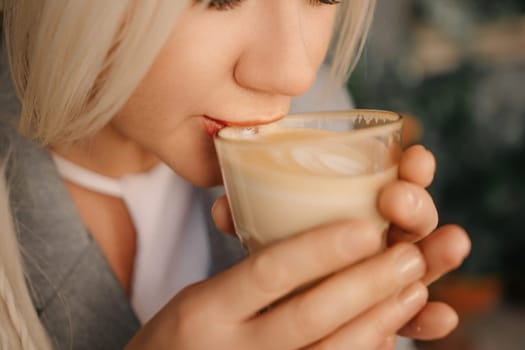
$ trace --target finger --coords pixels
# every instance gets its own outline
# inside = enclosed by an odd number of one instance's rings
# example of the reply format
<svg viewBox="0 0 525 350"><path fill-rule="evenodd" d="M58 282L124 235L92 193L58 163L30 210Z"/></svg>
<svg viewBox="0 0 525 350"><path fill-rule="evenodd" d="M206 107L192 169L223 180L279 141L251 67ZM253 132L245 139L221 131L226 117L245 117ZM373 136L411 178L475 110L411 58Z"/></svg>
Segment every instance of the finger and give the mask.
<svg viewBox="0 0 525 350"><path fill-rule="evenodd" d="M230 235L235 236L235 231L230 209L226 196L223 195L216 200L213 205L211 211L212 217L217 228L221 231Z"/></svg>
<svg viewBox="0 0 525 350"><path fill-rule="evenodd" d="M377 350L391 350L395 349L397 341L397 337L391 335L386 338L380 346L375 349Z"/></svg>
<svg viewBox="0 0 525 350"><path fill-rule="evenodd" d="M374 226L366 223L353 221L354 222L341 222L320 227L269 246L249 257L240 263L209 280L210 286L206 290L214 294L201 296L206 300L213 299L218 310L218 314L228 315L236 321L249 319L260 310L305 284L335 272L350 264L355 263L377 252L381 246L381 233L376 230Z"/></svg>
<svg viewBox="0 0 525 350"><path fill-rule="evenodd" d="M365 311L423 276L425 269L424 261L419 250L413 244L399 244L374 257L349 268L338 273L320 283L313 288L273 308L268 312L253 320L250 334L262 348L283 349L298 348L322 339ZM272 343L274 339L281 339L278 347Z"/></svg>
<svg viewBox="0 0 525 350"><path fill-rule="evenodd" d="M394 334L408 322L422 309L426 302L428 297L428 292L426 287L422 283L418 282L409 286L396 295L389 298L345 325L336 332L320 342L311 348L312 350L325 349L337 350L356 349L390 349L393 344L389 336Z"/></svg>
<svg viewBox="0 0 525 350"><path fill-rule="evenodd" d="M457 313L447 304L439 302L429 302L408 324L401 329L397 334L419 340L432 340L445 337L457 327L459 320Z"/></svg>
<svg viewBox="0 0 525 350"><path fill-rule="evenodd" d="M399 164L399 175L400 179L404 180L423 187L427 187L432 183L436 168L436 163L435 158L432 153L420 145L415 145L404 151Z"/></svg>
<svg viewBox="0 0 525 350"><path fill-rule="evenodd" d="M378 205L380 211L383 216L394 225L407 232L421 238L434 230L438 223L438 214L432 198L426 190L417 185L404 181L396 181L385 186L379 194Z"/></svg>
<svg viewBox="0 0 525 350"><path fill-rule="evenodd" d="M390 246L400 242L405 242L414 243L422 240L425 236L408 232L396 226L391 225L388 231L387 236L387 245Z"/></svg>
<svg viewBox="0 0 525 350"><path fill-rule="evenodd" d="M471 242L466 232L460 227L456 225L446 225L437 229L434 233L418 244L427 264L427 271L422 281L428 285L439 278L446 273L459 267L471 250Z"/></svg>

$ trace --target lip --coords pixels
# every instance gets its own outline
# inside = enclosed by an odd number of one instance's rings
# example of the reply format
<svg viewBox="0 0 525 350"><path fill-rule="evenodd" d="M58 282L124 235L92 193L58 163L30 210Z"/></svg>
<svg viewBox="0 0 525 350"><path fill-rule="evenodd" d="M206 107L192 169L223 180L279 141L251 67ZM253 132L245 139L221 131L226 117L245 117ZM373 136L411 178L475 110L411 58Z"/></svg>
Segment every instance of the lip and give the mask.
<svg viewBox="0 0 525 350"><path fill-rule="evenodd" d="M204 115L200 117L200 121L202 126L205 131L210 137L214 137L221 129L227 126L228 125L224 122L216 119L211 118L207 116Z"/></svg>
<svg viewBox="0 0 525 350"><path fill-rule="evenodd" d="M216 119L206 115L202 115L200 118L201 124L207 134L211 137L213 137L222 129L229 126L236 127L246 127L258 125L263 125L272 123L281 119L285 116L283 115L266 119L256 119L241 121L229 121Z"/></svg>

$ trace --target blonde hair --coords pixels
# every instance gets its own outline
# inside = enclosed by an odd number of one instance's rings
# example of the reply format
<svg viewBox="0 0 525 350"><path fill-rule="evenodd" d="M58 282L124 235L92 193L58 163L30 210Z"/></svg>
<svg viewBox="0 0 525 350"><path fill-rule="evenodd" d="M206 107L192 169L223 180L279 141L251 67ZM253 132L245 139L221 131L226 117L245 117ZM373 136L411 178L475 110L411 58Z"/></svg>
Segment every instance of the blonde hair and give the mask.
<svg viewBox="0 0 525 350"><path fill-rule="evenodd" d="M20 128L23 133L45 144L61 141L73 141L95 132L107 123L123 105L145 74L169 35L179 13L185 2L169 0L146 1L106 0L75 1L63 0L48 1L36 0L5 0L4 19L5 41L15 90L22 103Z"/></svg>
<svg viewBox="0 0 525 350"><path fill-rule="evenodd" d="M342 82L346 81L358 62L358 60L362 53L365 46L367 35L371 25L377 0L342 0L342 5L343 9L339 12L335 28L336 32L334 36L336 41L334 57L332 64L332 76L336 79Z"/></svg>
<svg viewBox="0 0 525 350"><path fill-rule="evenodd" d="M120 110L149 69L171 32L179 12L191 1L165 0L132 1L126 0L56 0L52 1L36 0L0 0L3 9L5 41L14 88L22 106L19 126L22 133L44 145L60 142L73 142L97 132ZM0 339L13 339L7 348L14 349L33 349L36 343L40 349L50 348L43 335L43 330L33 309L25 286L19 256L5 255L1 250L0 259L0 323ZM364 45L366 34L370 25L376 0L343 0L337 22L335 37L337 41L332 72L340 81L344 80L355 65ZM0 222L1 247L7 249L4 242L10 242L9 249L16 250L16 237L12 225L7 222ZM0 200L6 200L5 186L0 182ZM0 209L0 215L6 216L7 202Z"/></svg>

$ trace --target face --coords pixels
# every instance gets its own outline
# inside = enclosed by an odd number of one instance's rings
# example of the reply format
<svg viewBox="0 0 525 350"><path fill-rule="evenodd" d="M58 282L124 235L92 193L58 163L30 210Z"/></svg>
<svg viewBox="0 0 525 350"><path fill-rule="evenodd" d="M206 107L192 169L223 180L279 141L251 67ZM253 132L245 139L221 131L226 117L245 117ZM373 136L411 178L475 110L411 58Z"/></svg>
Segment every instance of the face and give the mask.
<svg viewBox="0 0 525 350"><path fill-rule="evenodd" d="M317 70L324 59L331 36L333 23L337 6L326 4L333 1L303 0L234 0L213 2L207 8L190 4L177 20L171 35L148 73L124 107L112 121L108 127L112 128L125 138L139 145L144 151L152 153L173 168L177 173L198 186L208 186L220 183L220 173L211 135L224 125L251 125L269 122L283 117L288 111L291 98L305 92L313 83ZM220 3L227 3L224 9L218 9Z"/></svg>

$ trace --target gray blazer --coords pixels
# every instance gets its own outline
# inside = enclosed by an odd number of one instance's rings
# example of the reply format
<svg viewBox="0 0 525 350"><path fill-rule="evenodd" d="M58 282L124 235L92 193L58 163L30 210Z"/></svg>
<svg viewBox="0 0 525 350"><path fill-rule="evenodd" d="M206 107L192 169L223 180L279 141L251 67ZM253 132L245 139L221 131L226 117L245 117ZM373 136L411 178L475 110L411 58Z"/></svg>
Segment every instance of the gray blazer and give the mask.
<svg viewBox="0 0 525 350"><path fill-rule="evenodd" d="M35 308L57 349L122 349L140 326L127 298L96 242L83 224L68 192L57 172L48 152L23 138L18 134L10 121L2 120L0 124L0 154L3 160L7 155L6 177L10 194L10 204L14 219L23 260L26 279ZM210 219L208 223L210 244L212 256L209 271L210 275L226 268L242 258L243 254L238 242L217 231ZM213 197L207 190L197 190L206 212L210 212Z"/></svg>

